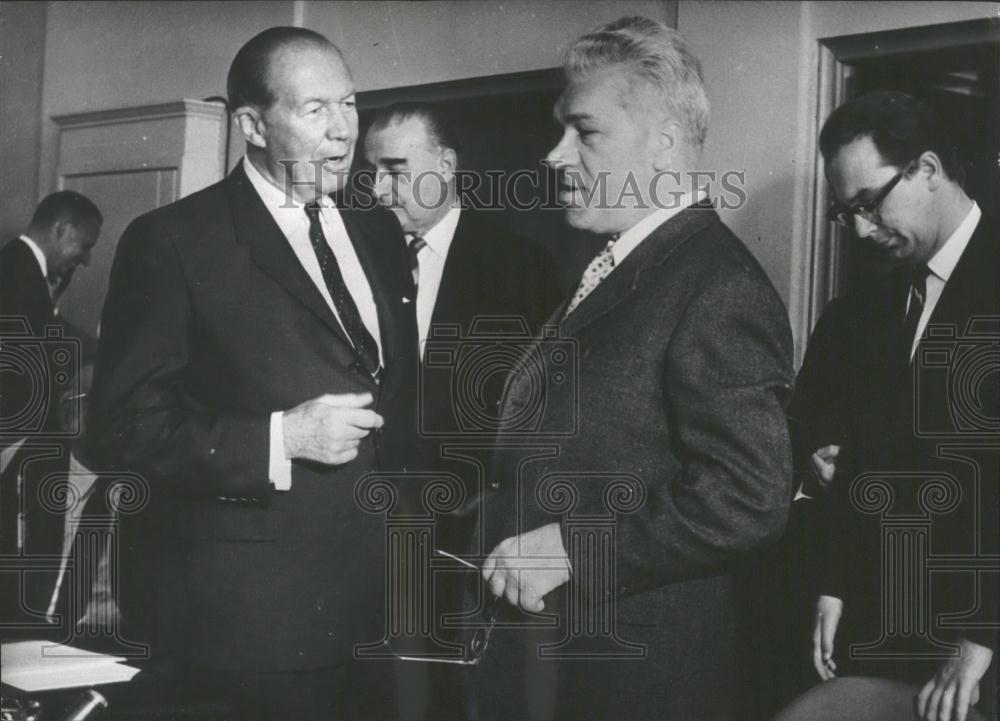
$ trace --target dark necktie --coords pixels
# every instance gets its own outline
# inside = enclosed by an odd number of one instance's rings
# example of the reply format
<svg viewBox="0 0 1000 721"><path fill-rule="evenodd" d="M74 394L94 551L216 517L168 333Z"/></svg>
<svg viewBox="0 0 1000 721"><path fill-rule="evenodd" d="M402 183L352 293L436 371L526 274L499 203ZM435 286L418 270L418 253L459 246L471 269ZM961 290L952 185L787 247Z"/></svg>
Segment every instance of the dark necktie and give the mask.
<svg viewBox="0 0 1000 721"><path fill-rule="evenodd" d="M376 342L364 324L354 300L347 288L335 256L328 244L320 220L320 206L315 202L305 205L305 211L310 223L309 236L325 282L341 322L354 348L361 365L373 377L377 375L380 366L378 347Z"/></svg>
<svg viewBox="0 0 1000 721"><path fill-rule="evenodd" d="M911 268L911 280L908 298L908 306L903 326L904 357L908 366L920 318L923 312L926 298L926 282L930 271L926 265L922 264Z"/></svg>
<svg viewBox="0 0 1000 721"><path fill-rule="evenodd" d="M421 250L427 245L425 239L415 235L409 242L408 249L411 273L415 287L419 285L420 270L418 257Z"/></svg>

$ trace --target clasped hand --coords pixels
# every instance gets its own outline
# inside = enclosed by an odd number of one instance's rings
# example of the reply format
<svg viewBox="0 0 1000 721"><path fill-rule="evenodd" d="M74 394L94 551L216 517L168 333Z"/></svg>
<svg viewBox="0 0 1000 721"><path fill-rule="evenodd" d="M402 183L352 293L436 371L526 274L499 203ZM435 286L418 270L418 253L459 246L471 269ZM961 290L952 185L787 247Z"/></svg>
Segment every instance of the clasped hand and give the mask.
<svg viewBox="0 0 1000 721"><path fill-rule="evenodd" d="M307 401L284 413L283 426L286 457L290 459L304 459L332 465L344 464L357 457L359 442L373 430L384 426L384 419L373 410L367 408L373 401L373 396L369 393L357 394L327 394Z"/></svg>
<svg viewBox="0 0 1000 721"><path fill-rule="evenodd" d="M563 543L558 523L552 523L518 536L507 538L496 546L485 560L482 569L482 575L490 591L497 597L503 596L512 605L533 613L541 612L545 606L543 597L570 579L570 565Z"/></svg>

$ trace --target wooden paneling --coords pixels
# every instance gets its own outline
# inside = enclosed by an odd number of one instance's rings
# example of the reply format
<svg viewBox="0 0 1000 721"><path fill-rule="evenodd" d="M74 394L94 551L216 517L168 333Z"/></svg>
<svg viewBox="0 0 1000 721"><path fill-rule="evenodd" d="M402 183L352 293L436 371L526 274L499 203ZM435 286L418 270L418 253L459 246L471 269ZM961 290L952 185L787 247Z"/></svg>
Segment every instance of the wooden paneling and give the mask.
<svg viewBox="0 0 1000 721"><path fill-rule="evenodd" d="M77 269L72 282L59 303L61 317L85 333L96 337L112 263L118 240L130 221L145 212L164 205L221 179L224 171L226 115L221 105L185 100L172 103L55 117L60 130L57 187L82 193L96 203L105 217L101 237L92 254L90 265Z"/></svg>

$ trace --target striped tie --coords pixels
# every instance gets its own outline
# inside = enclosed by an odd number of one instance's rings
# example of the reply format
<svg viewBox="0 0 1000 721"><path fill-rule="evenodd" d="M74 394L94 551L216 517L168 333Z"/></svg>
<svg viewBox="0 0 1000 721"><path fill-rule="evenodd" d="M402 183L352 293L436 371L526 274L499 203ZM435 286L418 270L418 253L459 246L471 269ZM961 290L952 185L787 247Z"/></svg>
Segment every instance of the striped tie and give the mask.
<svg viewBox="0 0 1000 721"><path fill-rule="evenodd" d="M379 353L377 343L364 324L353 298L347 288L335 256L328 244L320 221L320 206L315 202L305 205L305 211L310 223L309 236L324 279L342 325L352 343L361 366L374 377L378 376L380 365Z"/></svg>

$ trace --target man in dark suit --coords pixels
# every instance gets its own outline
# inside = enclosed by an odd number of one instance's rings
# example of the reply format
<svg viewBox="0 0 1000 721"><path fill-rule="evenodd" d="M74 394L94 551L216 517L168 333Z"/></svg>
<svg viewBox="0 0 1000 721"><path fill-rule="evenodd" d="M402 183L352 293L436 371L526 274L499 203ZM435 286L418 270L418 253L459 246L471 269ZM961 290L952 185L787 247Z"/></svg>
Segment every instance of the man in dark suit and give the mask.
<svg viewBox="0 0 1000 721"><path fill-rule="evenodd" d="M896 268L879 281L844 299L849 321L838 367L844 370L839 428L812 457L818 475L832 484L831 498L822 500L827 526L818 532L824 557L814 629L814 666L824 680L839 674L885 677L914 684L915 705L920 719L962 719L979 698L990 709L995 686L988 671L995 650L997 622L997 521L1000 442L996 432L998 397L995 345L1000 315L1000 237L995 219L965 194L961 184L962 170L946 127L928 106L903 93L878 91L838 107L826 122L819 140L835 202L829 216L849 228Z"/></svg>
<svg viewBox="0 0 1000 721"><path fill-rule="evenodd" d="M58 415L59 398L79 381L79 354L73 354L69 362L58 362L72 340L65 337L57 322L56 302L78 266L87 264L101 229L102 215L91 200L74 191L58 191L44 198L37 207L26 232L0 248L0 331L11 352L3 364L0 398L3 426L0 430L0 449L27 440L1 471L3 551L11 554L17 548L18 510L24 508L24 551L30 555L58 556L62 552L64 515L39 499L39 482L69 465L69 447L64 443L70 430L61 427ZM56 577L55 571L28 575L27 610L38 614L48 611ZM38 350L41 373L33 373L23 363ZM8 577L4 584L9 592L15 593L19 585ZM6 621L13 610L5 594L3 609ZM45 441L46 449L32 448L31 439ZM18 499L17 475L22 474L22 491ZM62 449L52 456L53 441ZM57 498L58 492L45 492L46 497ZM40 453L45 459L32 459Z"/></svg>
<svg viewBox="0 0 1000 721"><path fill-rule="evenodd" d="M252 38L237 54L229 71L228 92L235 119L247 142L247 156L226 179L198 193L136 219L125 232L117 251L104 315L89 428L96 456L109 468L138 472L145 481L151 525L161 537L157 556L136 569L159 603L153 653L221 686L233 697L235 718L314 719L378 717L390 713L392 682L376 673L377 663L352 662L355 645L379 641L383 627L384 519L361 508L366 496L359 484L371 471L402 471L412 451L415 424L416 334L410 274L398 225L384 210L362 211L344 191L358 132L353 80L338 50L325 37L301 28L271 28Z"/></svg>
<svg viewBox="0 0 1000 721"><path fill-rule="evenodd" d="M416 308L421 357L426 357L429 337L433 354L442 344L483 369L482 382L470 387L452 383L458 374L476 375L472 368L425 366L420 386L419 413L430 468L462 478L466 499L478 497L480 480L467 463L447 458L447 448L458 443L489 443L484 437L497 417L497 404L510 364L491 365L505 353L498 346L481 355L462 353L482 346L484 332L493 340L508 332L515 347L534 336L561 298L554 262L538 244L491 224L483 212L463 207L455 185L460 166L459 145L454 128L443 109L430 103L399 103L377 112L365 136L365 157L375 173L372 192L379 203L393 212L406 234L417 295ZM475 515L460 511L439 517L435 526L435 546L456 555L466 553ZM435 582L434 617L439 620L444 613L457 611L461 601L461 585L457 577L441 573ZM447 714L459 705L452 696L459 690L450 666L438 664L432 677L437 677L433 713Z"/></svg>
<svg viewBox="0 0 1000 721"><path fill-rule="evenodd" d="M531 368L553 366L552 339L538 341L539 363L525 363L504 389L504 408L537 406L531 421L502 430L488 494L483 500L483 577L490 592L542 622L553 610L566 635L563 643L540 650L544 658L561 658L556 713L565 718L739 719L733 688L740 679L736 656L734 569L751 550L779 537L790 498L791 456L784 410L792 380L790 329L782 303L752 254L720 221L691 178L707 129L708 110L698 62L678 33L646 18L622 18L572 42L563 64L570 80L555 110L564 135L546 159L561 172L560 198L571 226L605 236L608 244L589 265L574 296L559 312L560 340L574 343L573 382L558 382L555 371L539 394ZM490 654L486 651L479 682L491 684Z"/></svg>

